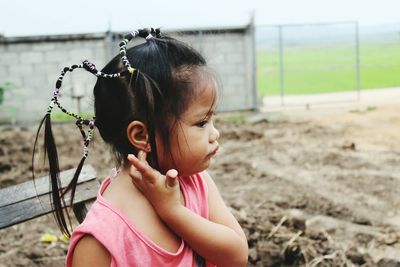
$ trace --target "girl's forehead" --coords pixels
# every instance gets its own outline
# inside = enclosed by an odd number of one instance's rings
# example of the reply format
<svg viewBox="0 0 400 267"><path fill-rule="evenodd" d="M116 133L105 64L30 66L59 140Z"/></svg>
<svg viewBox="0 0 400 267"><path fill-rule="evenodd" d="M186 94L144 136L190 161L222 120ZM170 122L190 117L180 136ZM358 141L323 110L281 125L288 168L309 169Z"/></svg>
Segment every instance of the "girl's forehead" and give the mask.
<svg viewBox="0 0 400 267"><path fill-rule="evenodd" d="M201 73L199 78L195 84L194 85L195 98L194 99L195 101L204 100L202 101L209 100L210 100L215 103L218 97L218 85L216 79L216 77L207 70L205 69Z"/></svg>
<svg viewBox="0 0 400 267"><path fill-rule="evenodd" d="M216 108L216 104L218 99L218 91L216 85L216 83L211 80L207 82L202 82L197 85L196 91L196 95L191 101L185 113L187 115L201 115L205 116Z"/></svg>

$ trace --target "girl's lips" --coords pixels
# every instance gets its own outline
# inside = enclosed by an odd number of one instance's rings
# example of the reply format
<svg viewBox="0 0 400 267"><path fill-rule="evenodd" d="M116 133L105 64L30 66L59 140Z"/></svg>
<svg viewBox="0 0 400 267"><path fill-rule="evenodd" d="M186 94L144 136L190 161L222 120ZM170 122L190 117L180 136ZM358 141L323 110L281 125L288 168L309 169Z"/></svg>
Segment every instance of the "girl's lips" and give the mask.
<svg viewBox="0 0 400 267"><path fill-rule="evenodd" d="M218 146L208 155L210 156L214 156L217 152L219 150L219 146Z"/></svg>

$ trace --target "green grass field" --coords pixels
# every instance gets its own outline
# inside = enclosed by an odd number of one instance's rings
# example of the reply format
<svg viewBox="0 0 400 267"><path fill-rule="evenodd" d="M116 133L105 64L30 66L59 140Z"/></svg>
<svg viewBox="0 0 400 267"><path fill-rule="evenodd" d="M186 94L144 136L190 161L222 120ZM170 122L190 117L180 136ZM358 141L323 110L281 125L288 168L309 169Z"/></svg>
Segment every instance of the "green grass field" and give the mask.
<svg viewBox="0 0 400 267"><path fill-rule="evenodd" d="M285 78L285 94L303 94L348 91L355 90L356 86L356 56L354 47L336 46L333 45L329 47L305 47L301 48L297 47L285 47L284 52ZM392 87L400 86L400 39L398 43L373 43L361 44L360 49L360 79L361 89L366 89ZM280 92L280 77L279 54L278 49L265 49L257 52L257 86L259 95L278 95Z"/></svg>

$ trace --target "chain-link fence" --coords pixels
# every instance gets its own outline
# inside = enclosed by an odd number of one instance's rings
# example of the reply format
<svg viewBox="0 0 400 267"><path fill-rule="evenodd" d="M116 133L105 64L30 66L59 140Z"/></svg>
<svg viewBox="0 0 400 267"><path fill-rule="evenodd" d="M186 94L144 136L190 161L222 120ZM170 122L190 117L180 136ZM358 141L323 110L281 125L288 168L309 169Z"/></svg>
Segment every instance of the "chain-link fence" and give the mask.
<svg viewBox="0 0 400 267"><path fill-rule="evenodd" d="M342 101L354 101L359 99L361 89L394 87L400 86L400 24L396 24L372 26L360 26L355 22L299 24L265 26L259 26L256 31L257 49L257 83L259 95L265 96L267 104L274 105L298 105Z"/></svg>

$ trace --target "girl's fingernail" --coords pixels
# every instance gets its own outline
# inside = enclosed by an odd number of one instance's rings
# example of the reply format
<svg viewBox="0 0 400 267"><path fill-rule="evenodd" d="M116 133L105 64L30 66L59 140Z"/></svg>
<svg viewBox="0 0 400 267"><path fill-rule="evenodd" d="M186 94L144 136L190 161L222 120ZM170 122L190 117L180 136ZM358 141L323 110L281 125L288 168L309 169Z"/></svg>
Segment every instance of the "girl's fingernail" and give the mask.
<svg viewBox="0 0 400 267"><path fill-rule="evenodd" d="M170 169L167 173L166 175L170 177L171 178L177 178L178 174L177 170L173 169Z"/></svg>
<svg viewBox="0 0 400 267"><path fill-rule="evenodd" d="M179 175L178 174L177 170L173 169L171 172L171 176L175 178Z"/></svg>
<svg viewBox="0 0 400 267"><path fill-rule="evenodd" d="M135 157L131 154L128 154L127 158L129 159L127 160L133 160L134 158Z"/></svg>

